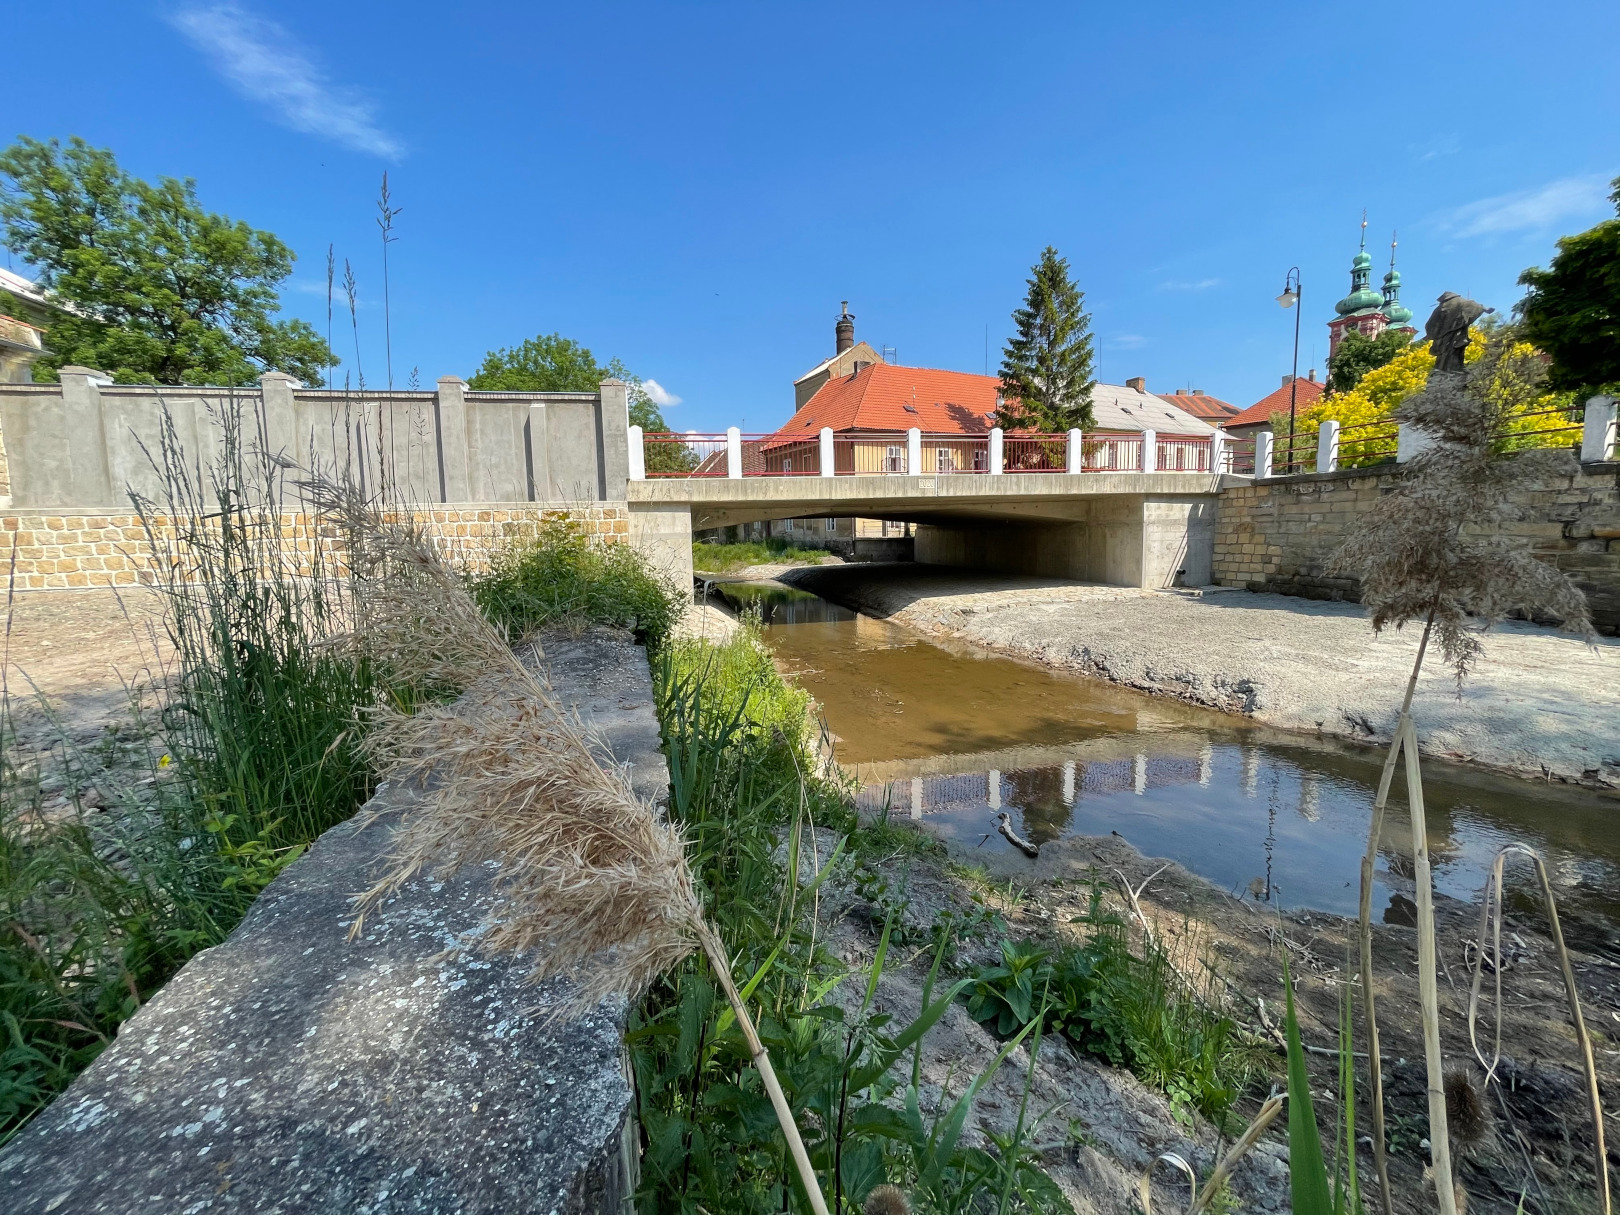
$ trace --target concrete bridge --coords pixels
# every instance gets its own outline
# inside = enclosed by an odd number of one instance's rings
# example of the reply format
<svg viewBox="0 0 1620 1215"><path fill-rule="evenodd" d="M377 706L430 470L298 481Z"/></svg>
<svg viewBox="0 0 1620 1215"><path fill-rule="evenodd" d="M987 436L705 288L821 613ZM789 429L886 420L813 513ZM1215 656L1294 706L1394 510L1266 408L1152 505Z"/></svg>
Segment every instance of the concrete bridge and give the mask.
<svg viewBox="0 0 1620 1215"><path fill-rule="evenodd" d="M647 435L628 427L628 501L632 533L647 555L684 584L690 580L693 532L785 518L866 517L917 524L915 557L918 562L1077 579L1146 589L1210 582L1216 496L1225 486L1249 481L1230 472L1237 454L1219 432L1210 437L1158 436L1151 430L1128 433L1006 435L997 427L983 434L843 433L744 436L735 428L717 435Z"/></svg>

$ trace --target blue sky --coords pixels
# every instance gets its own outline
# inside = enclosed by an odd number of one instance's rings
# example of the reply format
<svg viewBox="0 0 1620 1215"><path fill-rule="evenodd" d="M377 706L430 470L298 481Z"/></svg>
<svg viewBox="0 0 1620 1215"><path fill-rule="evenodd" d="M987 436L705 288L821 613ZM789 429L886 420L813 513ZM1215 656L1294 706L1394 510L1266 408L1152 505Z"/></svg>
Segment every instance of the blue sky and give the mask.
<svg viewBox="0 0 1620 1215"><path fill-rule="evenodd" d="M897 347L899 362L976 371L995 366L1030 265L1049 242L1068 257L1093 313L1104 381L1145 374L1152 391L1191 385L1245 406L1275 386L1291 360L1291 318L1273 303L1289 265L1301 265L1307 298L1300 368L1323 365L1332 303L1345 294L1363 206L1380 275L1396 227L1407 302L1422 320L1440 289L1461 290L1505 311L1518 298L1517 273L1550 257L1555 238L1612 214L1604 194L1620 167L1620 4L1597 3L1130 5L472 4L52 0L7 13L12 70L0 135L79 136L113 149L133 173L195 177L205 205L279 234L301 256L283 305L325 329L324 256L330 241L361 280L361 355L370 384L383 381L381 271L374 197L385 168L402 214L391 255L394 379L471 373L486 349L557 330L627 364L682 401L666 412L675 427L769 429L792 411L791 380L830 353L838 301L849 298L861 338ZM341 328L334 345L352 367L353 343Z"/></svg>

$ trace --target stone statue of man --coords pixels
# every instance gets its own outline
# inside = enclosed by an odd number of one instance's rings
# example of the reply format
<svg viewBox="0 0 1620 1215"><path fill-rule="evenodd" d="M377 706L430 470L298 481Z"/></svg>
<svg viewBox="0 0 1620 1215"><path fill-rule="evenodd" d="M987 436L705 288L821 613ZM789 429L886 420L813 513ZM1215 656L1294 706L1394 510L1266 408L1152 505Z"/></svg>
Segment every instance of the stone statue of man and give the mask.
<svg viewBox="0 0 1620 1215"><path fill-rule="evenodd" d="M1464 369L1464 355L1468 342L1468 331L1471 324L1481 316L1496 311L1471 299L1467 299L1447 290L1439 296L1437 306L1426 323L1425 336L1430 341L1436 372L1461 373Z"/></svg>

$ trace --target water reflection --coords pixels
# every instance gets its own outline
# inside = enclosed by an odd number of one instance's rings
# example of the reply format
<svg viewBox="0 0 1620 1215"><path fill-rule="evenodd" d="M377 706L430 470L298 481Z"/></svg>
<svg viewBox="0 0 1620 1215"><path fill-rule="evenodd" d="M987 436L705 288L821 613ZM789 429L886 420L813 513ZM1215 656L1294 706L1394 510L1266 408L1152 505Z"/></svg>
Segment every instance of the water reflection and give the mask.
<svg viewBox="0 0 1620 1215"><path fill-rule="evenodd" d="M1024 665L971 648L940 645L880 621L854 615L812 596L770 585L723 588L729 602L760 605L777 659L821 704L842 762L858 776L862 807L925 819L938 832L978 851L1010 851L995 829L995 814L1005 808L1021 834L1041 844L1068 835L1120 835L1148 855L1172 858L1237 894L1353 916L1357 906L1359 866L1382 758L1375 752L1259 731L1231 718ZM1429 845L1437 890L1457 898L1476 899L1495 850L1520 839L1546 855L1570 935L1585 946L1620 954L1620 832L1613 827L1619 806L1613 798L1428 762L1425 768ZM1382 832L1374 907L1390 923L1410 923L1412 901L1411 828L1398 780ZM1527 910L1535 906L1529 872L1521 869L1510 883L1509 900Z"/></svg>

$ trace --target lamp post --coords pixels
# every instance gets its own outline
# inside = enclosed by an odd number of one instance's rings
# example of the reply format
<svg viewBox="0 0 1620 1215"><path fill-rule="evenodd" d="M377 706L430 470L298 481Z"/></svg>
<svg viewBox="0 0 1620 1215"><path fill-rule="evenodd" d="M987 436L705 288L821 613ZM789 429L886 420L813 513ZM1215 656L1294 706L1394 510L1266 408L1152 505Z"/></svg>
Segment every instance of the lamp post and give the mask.
<svg viewBox="0 0 1620 1215"><path fill-rule="evenodd" d="M1292 373L1290 381L1290 421L1289 448L1286 467L1291 474L1294 470L1297 394L1297 373L1300 327L1300 315L1303 309L1300 305L1301 287L1299 267L1291 267L1285 278L1285 291L1277 297L1278 304L1285 309L1294 308L1295 314L1294 345Z"/></svg>

